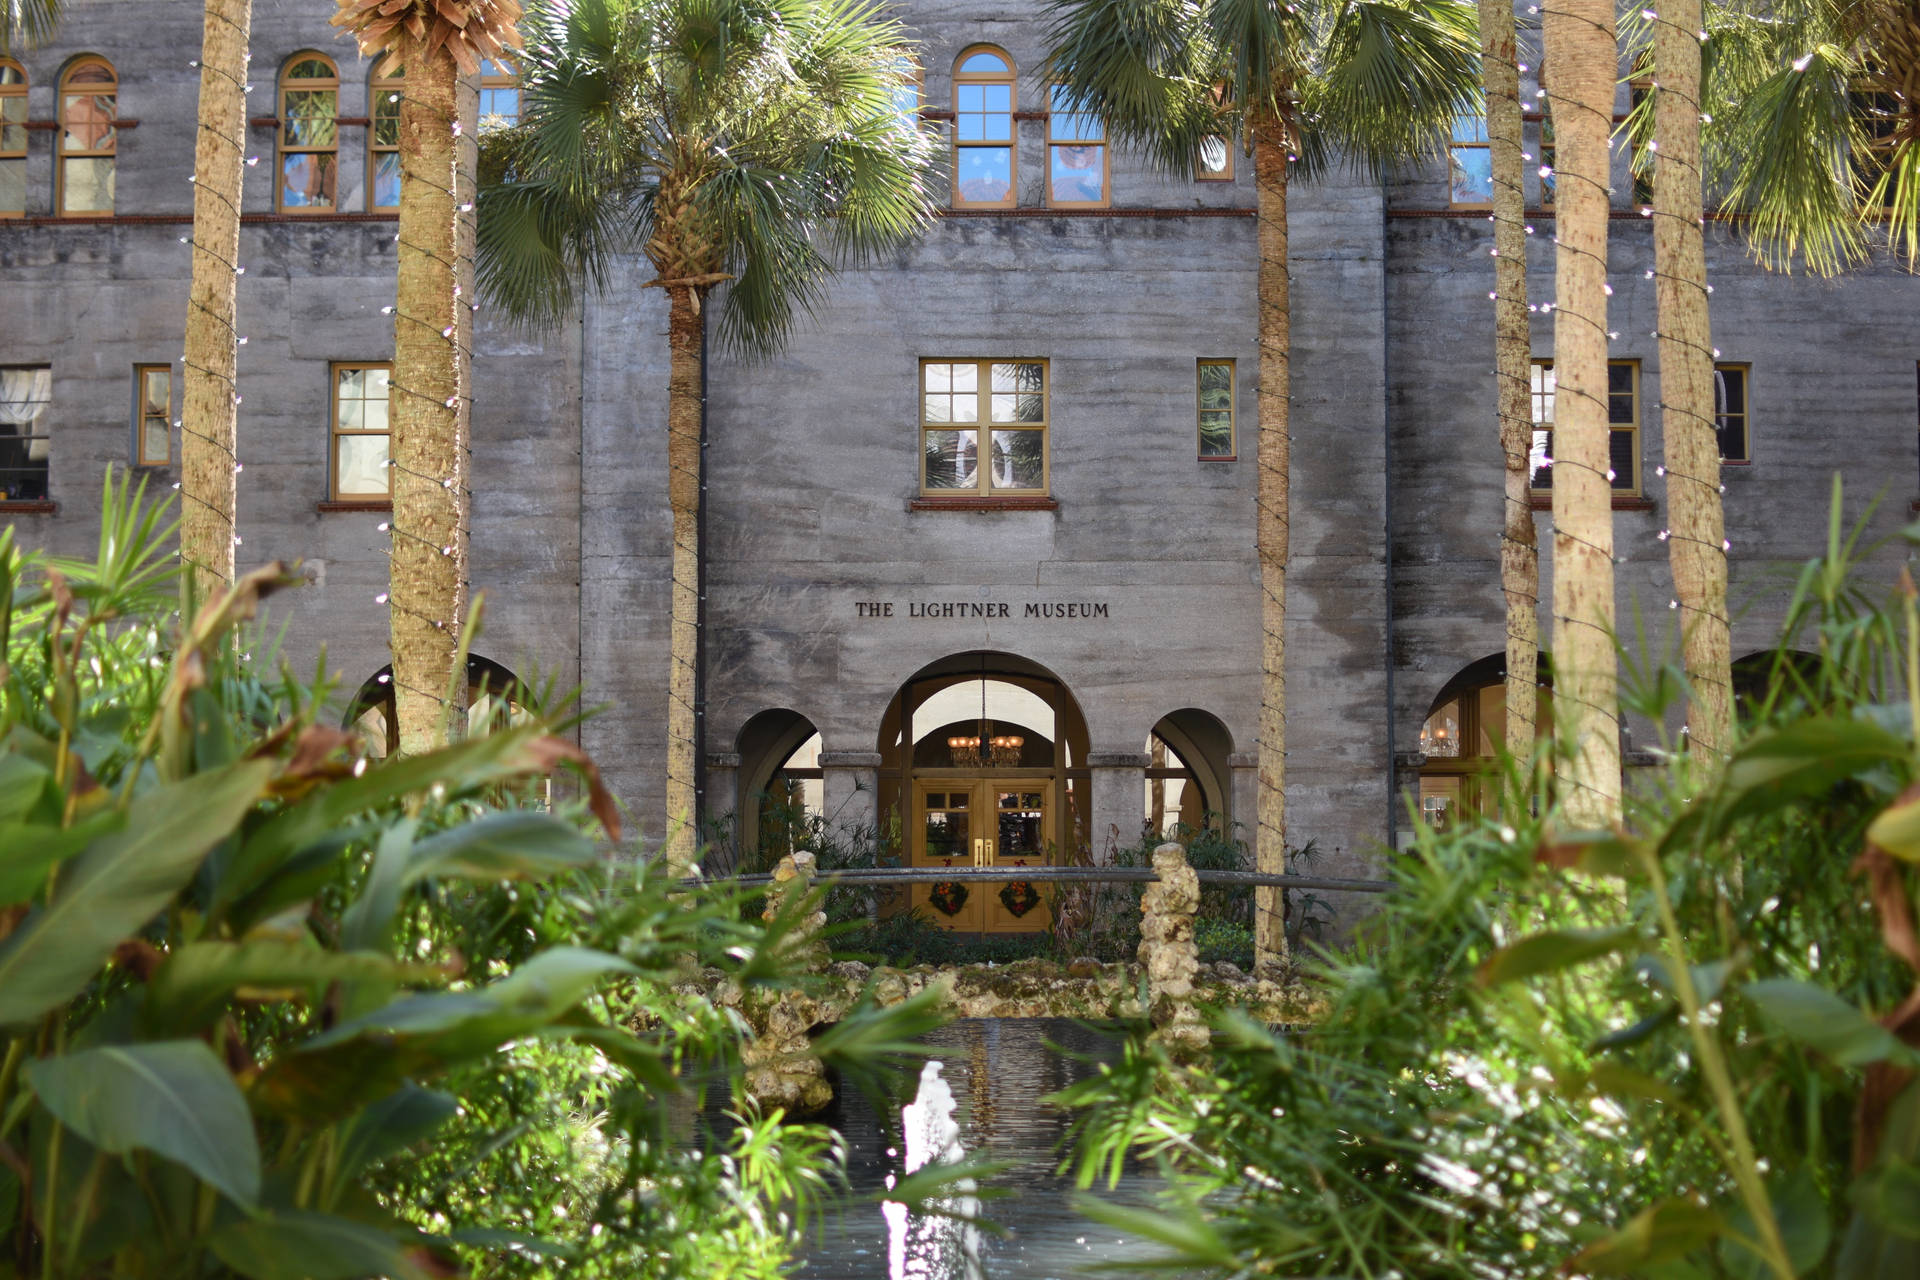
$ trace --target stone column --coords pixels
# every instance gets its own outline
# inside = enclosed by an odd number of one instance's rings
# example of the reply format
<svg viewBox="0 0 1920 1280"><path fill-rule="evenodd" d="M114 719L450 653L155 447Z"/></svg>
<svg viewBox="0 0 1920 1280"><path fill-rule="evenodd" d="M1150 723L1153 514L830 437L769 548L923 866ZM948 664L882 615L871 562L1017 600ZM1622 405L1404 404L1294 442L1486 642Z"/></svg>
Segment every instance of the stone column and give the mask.
<svg viewBox="0 0 1920 1280"><path fill-rule="evenodd" d="M1226 834L1245 840L1251 848L1255 836L1258 780L1258 755L1254 752L1234 752L1228 756L1230 796L1230 815L1233 823L1238 824L1238 830L1230 829Z"/></svg>
<svg viewBox="0 0 1920 1280"><path fill-rule="evenodd" d="M1149 1017L1153 1027L1149 1037L1163 1045L1177 1057L1194 1057L1205 1051L1210 1037L1193 1004L1193 981L1198 968L1194 929L1199 900L1199 882L1179 843L1169 842L1156 847L1151 864L1159 880L1149 885L1142 895L1141 941L1137 953L1145 974L1151 1001Z"/></svg>
<svg viewBox="0 0 1920 1280"><path fill-rule="evenodd" d="M1086 758L1090 776L1090 819L1089 834L1093 862L1100 865L1111 864L1114 850L1136 844L1141 838L1145 776L1150 757L1143 751L1090 750Z"/></svg>
<svg viewBox="0 0 1920 1280"><path fill-rule="evenodd" d="M870 845L878 814L878 773L882 760L880 753L868 751L822 751L818 757L823 774L823 814L828 831L838 841L860 840Z"/></svg>
<svg viewBox="0 0 1920 1280"><path fill-rule="evenodd" d="M703 871L710 875L723 874L739 866L739 834L736 824L738 777L741 760L739 753L718 752L707 755L705 802L703 830L713 842L712 847L701 854Z"/></svg>

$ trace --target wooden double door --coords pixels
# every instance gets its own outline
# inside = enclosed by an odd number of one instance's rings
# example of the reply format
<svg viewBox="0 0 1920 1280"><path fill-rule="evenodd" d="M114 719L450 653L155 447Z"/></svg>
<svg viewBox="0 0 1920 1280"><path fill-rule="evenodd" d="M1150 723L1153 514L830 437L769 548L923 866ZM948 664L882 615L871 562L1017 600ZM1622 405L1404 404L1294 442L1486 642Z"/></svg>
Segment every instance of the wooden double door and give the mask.
<svg viewBox="0 0 1920 1280"><path fill-rule="evenodd" d="M915 780L912 863L915 867L1004 868L1011 873L1007 882L938 882L912 885L911 904L937 923L954 931L978 933L1035 932L1050 926L1051 885L1020 879L1017 868L1049 865L1056 847L1054 777L995 777L923 779Z"/></svg>

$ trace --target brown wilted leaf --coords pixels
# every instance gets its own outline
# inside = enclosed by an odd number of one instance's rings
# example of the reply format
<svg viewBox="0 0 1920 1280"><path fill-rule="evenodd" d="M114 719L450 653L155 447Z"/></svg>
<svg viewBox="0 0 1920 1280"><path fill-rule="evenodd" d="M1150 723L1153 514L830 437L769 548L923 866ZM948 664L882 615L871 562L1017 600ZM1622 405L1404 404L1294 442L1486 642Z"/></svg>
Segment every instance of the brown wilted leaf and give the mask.
<svg viewBox="0 0 1920 1280"><path fill-rule="evenodd" d="M1870 843L1856 859L1852 868L1855 873L1863 872L1869 877L1870 896L1880 921L1883 940L1887 949L1920 974L1920 936L1916 931L1909 898L1899 863L1882 848Z"/></svg>
<svg viewBox="0 0 1920 1280"><path fill-rule="evenodd" d="M164 954L144 939L128 939L117 945L112 955L114 965L130 974L137 982L147 983L164 959Z"/></svg>
<svg viewBox="0 0 1920 1280"><path fill-rule="evenodd" d="M573 764L589 786L589 806L611 839L617 841L621 834L621 825L614 797L606 787L597 766L586 752L576 744L553 735L547 735L527 741L525 749L530 757L527 766L531 772L550 773L562 763Z"/></svg>
<svg viewBox="0 0 1920 1280"><path fill-rule="evenodd" d="M310 725L301 733L291 758L281 775L281 781L303 780L324 773L335 776L351 772L351 763L327 763L338 752L346 748L351 755L359 740L356 735L345 730L322 725Z"/></svg>
<svg viewBox="0 0 1920 1280"><path fill-rule="evenodd" d="M502 49L523 47L517 26L523 12L519 0L336 0L337 10L330 22L352 34L366 56L388 50L399 54L403 36L425 44L429 59L444 47L463 74L476 75L484 58L498 57Z"/></svg>
<svg viewBox="0 0 1920 1280"><path fill-rule="evenodd" d="M0 909L0 942L4 941L27 915L30 909L27 905L21 904Z"/></svg>

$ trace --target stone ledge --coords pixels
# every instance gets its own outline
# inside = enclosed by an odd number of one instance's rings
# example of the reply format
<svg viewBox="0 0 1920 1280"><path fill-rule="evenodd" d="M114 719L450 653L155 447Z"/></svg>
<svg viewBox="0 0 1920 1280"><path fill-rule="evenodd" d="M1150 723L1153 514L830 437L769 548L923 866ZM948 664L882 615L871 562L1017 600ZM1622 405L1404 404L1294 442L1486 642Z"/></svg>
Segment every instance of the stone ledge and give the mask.
<svg viewBox="0 0 1920 1280"><path fill-rule="evenodd" d="M1091 751L1087 753L1085 764L1088 769L1113 768L1146 769L1151 765L1151 757L1145 752L1111 751Z"/></svg>
<svg viewBox="0 0 1920 1280"><path fill-rule="evenodd" d="M819 767L823 769L844 768L880 768L882 764L882 755L877 752L847 751L823 751L818 754Z"/></svg>

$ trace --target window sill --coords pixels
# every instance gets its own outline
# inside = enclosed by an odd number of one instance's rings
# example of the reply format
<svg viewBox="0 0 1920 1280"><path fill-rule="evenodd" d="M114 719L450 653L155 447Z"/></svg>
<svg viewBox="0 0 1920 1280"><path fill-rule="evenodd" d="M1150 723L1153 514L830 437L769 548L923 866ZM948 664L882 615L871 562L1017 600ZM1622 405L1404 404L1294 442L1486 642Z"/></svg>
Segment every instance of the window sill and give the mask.
<svg viewBox="0 0 1920 1280"><path fill-rule="evenodd" d="M1614 495L1611 506L1614 511L1653 511L1657 509L1656 503L1649 497L1637 495ZM1552 508L1552 494L1541 494L1537 493L1530 496L1530 505L1533 510L1550 512Z"/></svg>
<svg viewBox="0 0 1920 1280"><path fill-rule="evenodd" d="M322 501L316 504L316 511L320 513L388 513L392 511L391 499L362 499L360 500L332 500Z"/></svg>
<svg viewBox="0 0 1920 1280"><path fill-rule="evenodd" d="M1051 511L1059 509L1057 500L1047 496L1021 497L997 497L922 497L911 500L908 505L909 511L962 511L985 512L1014 511Z"/></svg>
<svg viewBox="0 0 1920 1280"><path fill-rule="evenodd" d="M1200 456L1196 459L1201 463L1230 463L1238 461L1237 453L1226 455L1214 455Z"/></svg>
<svg viewBox="0 0 1920 1280"><path fill-rule="evenodd" d="M43 514L52 515L58 513L58 502L51 500L0 500L0 513L15 514Z"/></svg>

